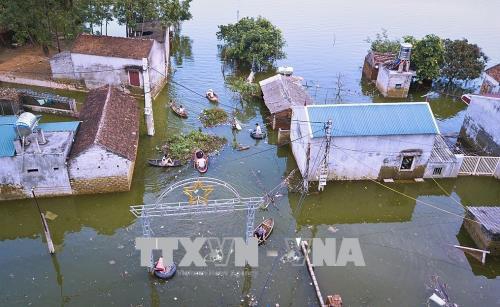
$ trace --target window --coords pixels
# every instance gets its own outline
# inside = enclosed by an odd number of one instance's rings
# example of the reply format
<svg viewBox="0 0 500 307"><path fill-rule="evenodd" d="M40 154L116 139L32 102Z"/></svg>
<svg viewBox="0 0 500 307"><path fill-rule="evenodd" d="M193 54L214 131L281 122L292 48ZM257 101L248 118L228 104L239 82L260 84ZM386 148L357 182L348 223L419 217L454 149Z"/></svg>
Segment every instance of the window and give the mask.
<svg viewBox="0 0 500 307"><path fill-rule="evenodd" d="M415 156L403 156L402 160L401 161L400 170L403 171L409 171L413 170L413 165L415 160Z"/></svg>
<svg viewBox="0 0 500 307"><path fill-rule="evenodd" d="M397 89L401 89L402 88L402 84L395 84L395 88Z"/></svg>
<svg viewBox="0 0 500 307"><path fill-rule="evenodd" d="M58 167L54 167L53 170L56 171L60 169Z"/></svg>
<svg viewBox="0 0 500 307"><path fill-rule="evenodd" d="M442 173L442 167L437 167L433 169L433 175L441 175Z"/></svg>
<svg viewBox="0 0 500 307"><path fill-rule="evenodd" d="M27 172L29 173L38 172L38 169L28 169Z"/></svg>

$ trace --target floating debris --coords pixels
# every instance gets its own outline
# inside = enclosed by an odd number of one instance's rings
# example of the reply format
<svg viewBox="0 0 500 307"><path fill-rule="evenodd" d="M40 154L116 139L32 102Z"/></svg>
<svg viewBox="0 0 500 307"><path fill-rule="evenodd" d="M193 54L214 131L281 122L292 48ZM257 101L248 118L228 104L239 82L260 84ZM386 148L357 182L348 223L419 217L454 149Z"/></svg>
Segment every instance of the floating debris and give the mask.
<svg viewBox="0 0 500 307"><path fill-rule="evenodd" d="M114 260L110 260L109 263L110 265L114 265L116 262Z"/></svg>
<svg viewBox="0 0 500 307"><path fill-rule="evenodd" d="M55 220L58 216L58 215L50 211L46 211L44 215L46 219L53 220Z"/></svg>

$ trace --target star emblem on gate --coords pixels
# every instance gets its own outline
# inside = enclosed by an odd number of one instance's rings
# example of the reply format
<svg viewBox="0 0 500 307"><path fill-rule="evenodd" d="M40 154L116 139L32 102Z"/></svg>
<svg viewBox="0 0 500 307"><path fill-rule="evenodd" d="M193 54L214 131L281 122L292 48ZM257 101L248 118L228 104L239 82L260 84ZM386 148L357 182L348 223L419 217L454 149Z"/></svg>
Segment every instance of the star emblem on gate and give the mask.
<svg viewBox="0 0 500 307"><path fill-rule="evenodd" d="M195 181L191 186L187 186L183 188L183 190L184 194L188 196L188 200L190 204L198 204L200 203L207 204L209 195L211 194L213 190L213 186L211 185L206 185L204 184L200 181ZM203 194L204 195L200 195L200 190Z"/></svg>

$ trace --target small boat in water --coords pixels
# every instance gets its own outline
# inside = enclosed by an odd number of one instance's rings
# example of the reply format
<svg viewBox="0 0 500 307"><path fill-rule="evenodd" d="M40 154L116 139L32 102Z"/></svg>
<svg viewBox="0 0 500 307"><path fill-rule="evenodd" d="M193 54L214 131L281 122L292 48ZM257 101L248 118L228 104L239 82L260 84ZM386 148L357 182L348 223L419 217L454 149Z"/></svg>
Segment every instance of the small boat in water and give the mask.
<svg viewBox="0 0 500 307"><path fill-rule="evenodd" d="M251 146L239 144L236 149L239 151L241 151L248 150L250 147Z"/></svg>
<svg viewBox="0 0 500 307"><path fill-rule="evenodd" d="M218 95L211 89L209 89L206 93L206 97L209 101L213 103L217 103L218 101Z"/></svg>
<svg viewBox="0 0 500 307"><path fill-rule="evenodd" d="M262 139L266 138L266 132L263 131L259 134L257 134L255 130L254 130L250 132L250 136L255 139Z"/></svg>
<svg viewBox="0 0 500 307"><path fill-rule="evenodd" d="M163 159L148 159L147 161L149 165L157 167L177 167L182 165L182 164L180 160L172 160L172 163L165 163L164 164Z"/></svg>
<svg viewBox="0 0 500 307"><path fill-rule="evenodd" d="M173 101L170 102L170 107L175 114L182 118L188 118L186 110L184 109L182 105L178 105Z"/></svg>
<svg viewBox="0 0 500 307"><path fill-rule="evenodd" d="M265 230L264 239L259 239L258 244L259 245L263 244L269 237L274 227L274 219L270 218L268 218L258 225L256 229L255 229L253 233L255 237L257 237L257 233L260 227L261 227Z"/></svg>
<svg viewBox="0 0 500 307"><path fill-rule="evenodd" d="M163 257L160 257L158 261L154 263L154 270L153 274L157 277L161 279L167 280L170 279L175 275L176 271L176 267L175 263L165 266L163 262Z"/></svg>
<svg viewBox="0 0 500 307"><path fill-rule="evenodd" d="M208 170L208 158L202 150L198 150L194 153L193 158L193 160L194 168L198 170L198 172L202 173L202 174L207 172Z"/></svg>

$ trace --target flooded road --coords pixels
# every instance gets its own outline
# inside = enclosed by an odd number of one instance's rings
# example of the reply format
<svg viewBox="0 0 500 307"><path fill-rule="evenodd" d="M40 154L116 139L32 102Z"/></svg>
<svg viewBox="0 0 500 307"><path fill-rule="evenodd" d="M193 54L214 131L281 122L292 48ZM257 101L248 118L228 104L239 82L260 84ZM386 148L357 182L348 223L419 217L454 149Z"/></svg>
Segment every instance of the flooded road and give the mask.
<svg viewBox="0 0 500 307"><path fill-rule="evenodd" d="M500 206L500 181L488 178L472 177L417 183L397 184L390 186L410 196L404 197L372 182L332 182L321 195L313 193L300 202L300 194L283 191L277 205L256 213L256 222L268 217L275 217L276 225L270 240L259 252L259 266L247 271L237 267L186 268L167 284L151 278L139 264L139 252L134 249L134 239L142 235L141 223L129 212L129 205L153 203L165 188L177 180L198 176L191 167L169 170L146 167L146 158L155 157L167 134L187 132L201 126L196 115L209 105L206 100L171 82L154 102L156 136L148 138L142 125L139 150L131 192L123 193L42 199L39 206L58 215L49 224L56 249L56 256L48 256L36 208L31 200L0 202L0 306L102 305L187 306L233 306L249 304L252 297L259 305L306 306L317 303L305 266L296 265L293 259L300 254L286 246L287 238L303 237L359 238L366 267L317 267L316 272L323 294L340 293L346 306L422 306L432 293L426 286L435 274L449 285L448 294L459 306L492 306L500 304L499 261L493 260L484 266L453 248L454 244L471 245L470 239L462 227L463 205ZM228 74L220 61L215 34L218 25L236 21L237 17L263 15L281 28L287 41L287 59L279 62L294 67L295 73L319 88L311 93L318 103L330 102L337 74L342 73L345 86L342 102L385 102L372 87L361 82L361 68L368 46L365 39L386 27L391 36L437 34L443 37L466 38L482 47L492 63L499 62L500 21L496 17L500 4L489 1L421 1L417 3L398 1L239 1L193 1L192 6L193 20L183 24L180 36L175 38L171 77L175 82L200 93L211 87L220 95L222 108L229 112L237 111L245 128L234 135L227 125L205 130L228 138L228 146L212 159L208 175L230 182L243 196L260 196L277 185L296 166L288 146L277 148L275 132L265 141L256 142L249 137L248 130L268 116L261 101L242 101L225 86L223 73ZM157 236L244 236L245 213L223 213L215 215L154 219L152 225ZM445 96L430 102L442 132L458 132L466 105ZM170 97L182 102L193 116L183 121L171 113L166 104ZM230 145L235 141L252 146L248 151L236 152ZM425 92L413 91L408 101L421 101ZM279 257L267 256L269 250L278 251Z"/></svg>

